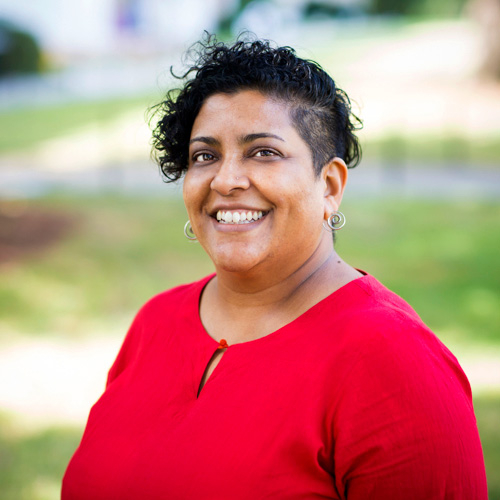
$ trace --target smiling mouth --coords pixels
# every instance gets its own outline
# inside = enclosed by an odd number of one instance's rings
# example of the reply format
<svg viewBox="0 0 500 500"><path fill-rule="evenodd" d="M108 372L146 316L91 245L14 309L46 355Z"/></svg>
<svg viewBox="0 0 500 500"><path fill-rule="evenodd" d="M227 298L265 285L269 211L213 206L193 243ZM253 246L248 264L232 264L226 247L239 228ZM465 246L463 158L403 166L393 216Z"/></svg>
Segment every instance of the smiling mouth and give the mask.
<svg viewBox="0 0 500 500"><path fill-rule="evenodd" d="M269 212L257 211L246 211L242 210L228 211L219 210L214 216L219 224L248 224L259 220L263 218Z"/></svg>

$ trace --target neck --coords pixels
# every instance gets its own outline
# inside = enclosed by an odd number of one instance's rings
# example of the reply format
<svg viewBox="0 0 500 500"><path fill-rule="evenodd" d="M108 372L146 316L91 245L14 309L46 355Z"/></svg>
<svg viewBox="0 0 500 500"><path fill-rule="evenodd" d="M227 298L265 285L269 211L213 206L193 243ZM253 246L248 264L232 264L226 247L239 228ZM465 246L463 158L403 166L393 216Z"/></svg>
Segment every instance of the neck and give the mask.
<svg viewBox="0 0 500 500"><path fill-rule="evenodd" d="M229 316L234 309L235 315L241 315L244 310L265 309L269 308L275 311L277 307L283 306L299 298L304 299L304 294L307 298L304 302L310 297L314 300L318 297L317 302L359 275L359 273L342 261L335 251L330 238L323 238L309 259L294 269L289 269L275 265L266 270L254 269L244 273L229 272L217 269L217 277L211 284L212 303L218 307L222 306Z"/></svg>
<svg viewBox="0 0 500 500"><path fill-rule="evenodd" d="M200 307L200 314L206 330L217 340L226 339L229 344L242 342L262 337L282 327L295 319L317 303L350 281L360 276L358 272L342 261L334 251L331 240L324 238L307 261L293 269L280 268L275 265L270 270L255 269L245 273L236 273L217 269L217 277L209 282L202 296Z"/></svg>
<svg viewBox="0 0 500 500"><path fill-rule="evenodd" d="M217 270L217 287L220 298L227 302L240 306L262 305L271 303L278 303L292 296L307 283L311 281L335 260L336 254L333 249L320 259L316 252L304 263L292 271L284 269L267 269L264 273L262 270L254 269L247 273L234 273Z"/></svg>

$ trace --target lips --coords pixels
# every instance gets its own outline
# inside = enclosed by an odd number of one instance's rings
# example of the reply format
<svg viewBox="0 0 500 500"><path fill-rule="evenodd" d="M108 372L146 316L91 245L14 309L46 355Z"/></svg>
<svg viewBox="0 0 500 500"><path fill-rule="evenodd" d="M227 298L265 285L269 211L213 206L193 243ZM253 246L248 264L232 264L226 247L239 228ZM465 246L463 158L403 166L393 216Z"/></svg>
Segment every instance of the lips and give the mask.
<svg viewBox="0 0 500 500"><path fill-rule="evenodd" d="M215 215L216 220L221 224L248 224L259 220L267 214L267 212L251 210L237 209L235 210L219 210Z"/></svg>

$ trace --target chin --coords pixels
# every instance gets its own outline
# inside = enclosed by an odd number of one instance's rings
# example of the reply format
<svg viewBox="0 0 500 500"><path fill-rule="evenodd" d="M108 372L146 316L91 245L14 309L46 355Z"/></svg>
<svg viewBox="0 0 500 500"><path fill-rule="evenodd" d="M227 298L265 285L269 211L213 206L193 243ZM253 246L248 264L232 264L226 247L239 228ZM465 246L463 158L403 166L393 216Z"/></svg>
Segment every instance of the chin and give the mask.
<svg viewBox="0 0 500 500"><path fill-rule="evenodd" d="M244 273L250 271L259 263L259 259L249 255L245 255L239 252L231 252L230 254L222 255L212 255L212 260L217 270L226 271L224 272Z"/></svg>
<svg viewBox="0 0 500 500"><path fill-rule="evenodd" d="M223 244L215 245L210 249L211 245L205 248L215 267L218 270L229 272L242 273L250 271L261 262L264 260L266 252L259 245L255 246L248 242L242 242L238 244L233 243L225 245Z"/></svg>
<svg viewBox="0 0 500 500"><path fill-rule="evenodd" d="M244 273L250 271L255 267L256 263L255 262L249 263L251 262L237 262L233 259L219 259L214 261L215 266L217 270L228 272L239 273Z"/></svg>

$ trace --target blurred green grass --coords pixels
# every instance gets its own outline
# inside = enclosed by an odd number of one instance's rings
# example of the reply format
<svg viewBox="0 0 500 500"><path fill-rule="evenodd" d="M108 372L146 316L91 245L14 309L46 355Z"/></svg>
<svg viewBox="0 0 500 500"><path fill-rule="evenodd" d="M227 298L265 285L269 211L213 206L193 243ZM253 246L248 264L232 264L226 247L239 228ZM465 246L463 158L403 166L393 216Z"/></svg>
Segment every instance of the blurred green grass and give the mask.
<svg viewBox="0 0 500 500"><path fill-rule="evenodd" d="M159 102L161 96L141 95L132 97L117 99L79 102L50 106L10 110L0 114L0 154L26 152L45 141L79 130L88 126L103 126L128 113L136 112L138 126L146 121L147 109ZM363 155L365 159L409 164L417 162L430 161L445 166L453 167L457 162L462 165L481 165L497 169L500 156L500 133L479 139L451 133L445 129L440 132L429 135L424 134L387 135L377 139L363 139Z"/></svg>
<svg viewBox="0 0 500 500"><path fill-rule="evenodd" d="M343 210L349 218L349 225L345 234L340 235L336 249L348 262L373 274L387 286L402 296L413 306L423 319L446 343L491 344L500 345L500 256L498 252L500 245L500 233L494 230L500 218L500 203L458 199L454 201L408 200L402 199L358 200L347 199L343 205Z"/></svg>
<svg viewBox="0 0 500 500"><path fill-rule="evenodd" d="M21 220L23 212L62 213L73 218L74 224L68 235L56 244L45 249L35 249L21 256L21 261L7 260L2 267L3 278L0 283L0 329L12 337L15 332L34 335L87 335L96 323L124 326L139 306L153 294L182 282L196 279L212 271L211 263L198 244L189 243L184 237L182 229L187 216L179 196L162 198L129 198L118 196L96 197L56 197L27 202L16 212ZM347 198L342 206L349 222L338 236L337 251L351 264L368 271L405 298L444 341L500 345L500 265L499 261L500 233L494 230L500 217L500 202L395 200L356 200Z"/></svg>
<svg viewBox="0 0 500 500"><path fill-rule="evenodd" d="M81 430L73 428L54 428L26 435L19 434L11 427L7 417L1 418L0 434L0 487L2 500L55 500L60 498L61 480L67 465L81 438Z"/></svg>
<svg viewBox="0 0 500 500"><path fill-rule="evenodd" d="M496 393L490 393L474 397L474 405L477 422L484 453L489 495L489 500L500 500L500 428L499 424L500 420L500 394Z"/></svg>
<svg viewBox="0 0 500 500"><path fill-rule="evenodd" d="M56 138L88 126L105 125L127 113L137 111L138 115L138 123L140 123L147 108L157 103L151 95L139 95L115 99L79 101L54 105L7 110L0 113L0 154L10 153L30 150L45 140Z"/></svg>
<svg viewBox="0 0 500 500"><path fill-rule="evenodd" d="M74 428L53 428L25 435L20 435L9 429L9 423L4 415L0 429L0 486L2 500L56 500L59 496L61 481L66 467L80 440L82 430ZM474 398L475 410L484 453L490 500L500 500L500 477L498 473L500 469L500 430L498 424L500 417L500 394L479 395Z"/></svg>
<svg viewBox="0 0 500 500"><path fill-rule="evenodd" d="M363 140L363 157L369 160L378 159L411 168L411 165L427 162L446 168L453 168L466 165L473 169L478 166L495 169L499 167L500 149L500 134L481 138L473 138L443 130L431 135L424 133L402 135L388 134L376 140Z"/></svg>
<svg viewBox="0 0 500 500"><path fill-rule="evenodd" d="M18 204L14 211L20 222L27 213L38 211L47 217L59 213L72 216L73 226L67 237L47 249L34 249L21 257L21 262L6 260L2 269L4 277L0 285L0 329L11 339L16 332L38 335L86 335L96 330L96 326L109 325L111 332L124 328L130 320L130 315L151 295L184 281L193 280L211 271L211 265L197 244L189 244L183 235L183 226L187 216L181 200L141 199L109 196L88 198L55 198ZM4 209L10 202L3 202Z"/></svg>
<svg viewBox="0 0 500 500"><path fill-rule="evenodd" d="M60 483L68 462L80 440L81 430L69 428L55 428L28 435L18 435L8 432L8 424L4 417L0 431L0 484L3 500L54 500L59 498ZM475 397L475 408L486 461L490 500L500 500L500 478L497 472L500 468L500 433L498 426L500 411L500 394Z"/></svg>
<svg viewBox="0 0 500 500"><path fill-rule="evenodd" d="M15 252L0 265L0 331L4 332L0 340L5 345L25 336L86 337L106 332L122 336L136 311L152 295L177 284L197 279L212 271L212 265L199 245L188 242L183 236L183 226L187 217L180 196L150 197L127 197L115 195L85 197L65 195L27 201L2 201L0 212L16 218L21 225L26 214L63 215L73 221L65 236L49 245L31 248L15 257ZM338 237L337 250L350 263L371 273L411 303L423 318L446 343L488 349L500 346L498 326L500 317L499 232L494 230L500 215L500 203L493 202L365 199L347 198L342 207L348 222ZM0 486L4 500L45 500L57 498L62 475L81 434L81 429L51 429L32 434L11 433L8 419L4 419L0 428ZM500 500L500 427L500 394L475 395L475 407L486 460L491 500Z"/></svg>

